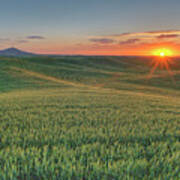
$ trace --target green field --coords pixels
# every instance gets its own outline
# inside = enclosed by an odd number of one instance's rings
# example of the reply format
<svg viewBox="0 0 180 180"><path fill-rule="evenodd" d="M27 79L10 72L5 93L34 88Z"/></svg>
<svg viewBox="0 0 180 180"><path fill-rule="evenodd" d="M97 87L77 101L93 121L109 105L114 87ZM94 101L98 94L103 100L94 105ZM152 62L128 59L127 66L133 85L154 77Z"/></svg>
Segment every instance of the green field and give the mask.
<svg viewBox="0 0 180 180"><path fill-rule="evenodd" d="M174 75L173 78L164 70L159 70L154 73L151 78L147 78L152 65L152 58L124 57L85 57L81 56L67 57L60 57L6 58L0 57L0 179L7 180L22 180L26 179L39 180L57 179L64 180L99 180L104 179L108 180L129 179L174 179L172 180L180 179L180 70L180 60L174 58L170 65Z"/></svg>

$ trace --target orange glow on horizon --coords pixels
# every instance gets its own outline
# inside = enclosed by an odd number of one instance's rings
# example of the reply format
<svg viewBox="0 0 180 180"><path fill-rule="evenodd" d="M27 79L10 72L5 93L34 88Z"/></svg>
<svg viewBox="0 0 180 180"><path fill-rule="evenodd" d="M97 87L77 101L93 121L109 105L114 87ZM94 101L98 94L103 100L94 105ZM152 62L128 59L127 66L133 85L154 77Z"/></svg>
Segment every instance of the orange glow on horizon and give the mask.
<svg viewBox="0 0 180 180"><path fill-rule="evenodd" d="M157 53L157 50L168 49L170 52L170 54L165 51L165 56L180 56L180 44L176 44L168 42L167 44L166 42L160 43L146 43L133 45L124 45L122 46L118 44L95 44L91 44L88 42L82 42L81 44L77 44L66 42L60 43L54 40L55 41L49 42L47 40L47 43L43 41L43 43L39 42L38 45L35 41L25 44L21 44L16 47L18 48L27 51L39 54L49 54L78 55L103 55L128 56L159 56L160 58L160 54L159 50Z"/></svg>
<svg viewBox="0 0 180 180"><path fill-rule="evenodd" d="M167 57L174 56L174 54L172 50L165 48L161 49L157 49L152 52L153 55L162 57L169 56Z"/></svg>

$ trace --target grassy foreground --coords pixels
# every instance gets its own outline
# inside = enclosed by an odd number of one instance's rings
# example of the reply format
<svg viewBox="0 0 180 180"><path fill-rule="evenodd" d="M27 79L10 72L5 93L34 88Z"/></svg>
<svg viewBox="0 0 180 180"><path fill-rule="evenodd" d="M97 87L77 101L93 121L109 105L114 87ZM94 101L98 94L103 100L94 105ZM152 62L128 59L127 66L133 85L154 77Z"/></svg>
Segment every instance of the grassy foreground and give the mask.
<svg viewBox="0 0 180 180"><path fill-rule="evenodd" d="M151 67L149 58L95 57L35 57L33 58L0 58L0 163L0 179L87 179L98 180L105 179L180 179L180 142L180 84L178 80L180 77L178 70L180 63L175 59L173 60L172 69L174 73L175 84L165 71L159 71L149 79L146 78Z"/></svg>

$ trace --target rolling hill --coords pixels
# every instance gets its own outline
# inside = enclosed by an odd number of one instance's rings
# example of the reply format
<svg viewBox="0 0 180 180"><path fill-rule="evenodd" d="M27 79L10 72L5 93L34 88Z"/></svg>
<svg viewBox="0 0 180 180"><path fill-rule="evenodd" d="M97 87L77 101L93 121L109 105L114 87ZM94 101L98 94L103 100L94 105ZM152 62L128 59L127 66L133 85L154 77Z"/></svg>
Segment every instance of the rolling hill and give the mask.
<svg viewBox="0 0 180 180"><path fill-rule="evenodd" d="M0 57L0 156L1 160L0 167L0 179L52 179L168 179L178 179L179 175L179 160L180 156L179 152L180 142L179 126L180 112L180 74L179 72L180 62L178 58L171 59L170 64L171 70L173 74L173 80L169 73L162 69L158 69L149 79L149 74L152 69L154 60L150 57L88 57L82 56L36 57Z"/></svg>

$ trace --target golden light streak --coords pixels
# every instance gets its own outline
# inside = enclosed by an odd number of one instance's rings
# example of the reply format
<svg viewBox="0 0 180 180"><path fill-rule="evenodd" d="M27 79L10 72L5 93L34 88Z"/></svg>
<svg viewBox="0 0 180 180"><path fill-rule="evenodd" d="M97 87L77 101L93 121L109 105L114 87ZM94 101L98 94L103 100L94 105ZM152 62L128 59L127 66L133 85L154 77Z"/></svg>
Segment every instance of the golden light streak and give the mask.
<svg viewBox="0 0 180 180"><path fill-rule="evenodd" d="M170 76L174 84L175 82L173 75L173 71L172 73L170 65L172 63L173 59L167 56L167 53L164 53L169 51L158 51L160 50L156 51L157 53L157 57L156 57L153 59L152 68L150 71L149 76L148 74L148 79L150 79L154 76L153 75L158 68L163 69L165 69L168 73Z"/></svg>

